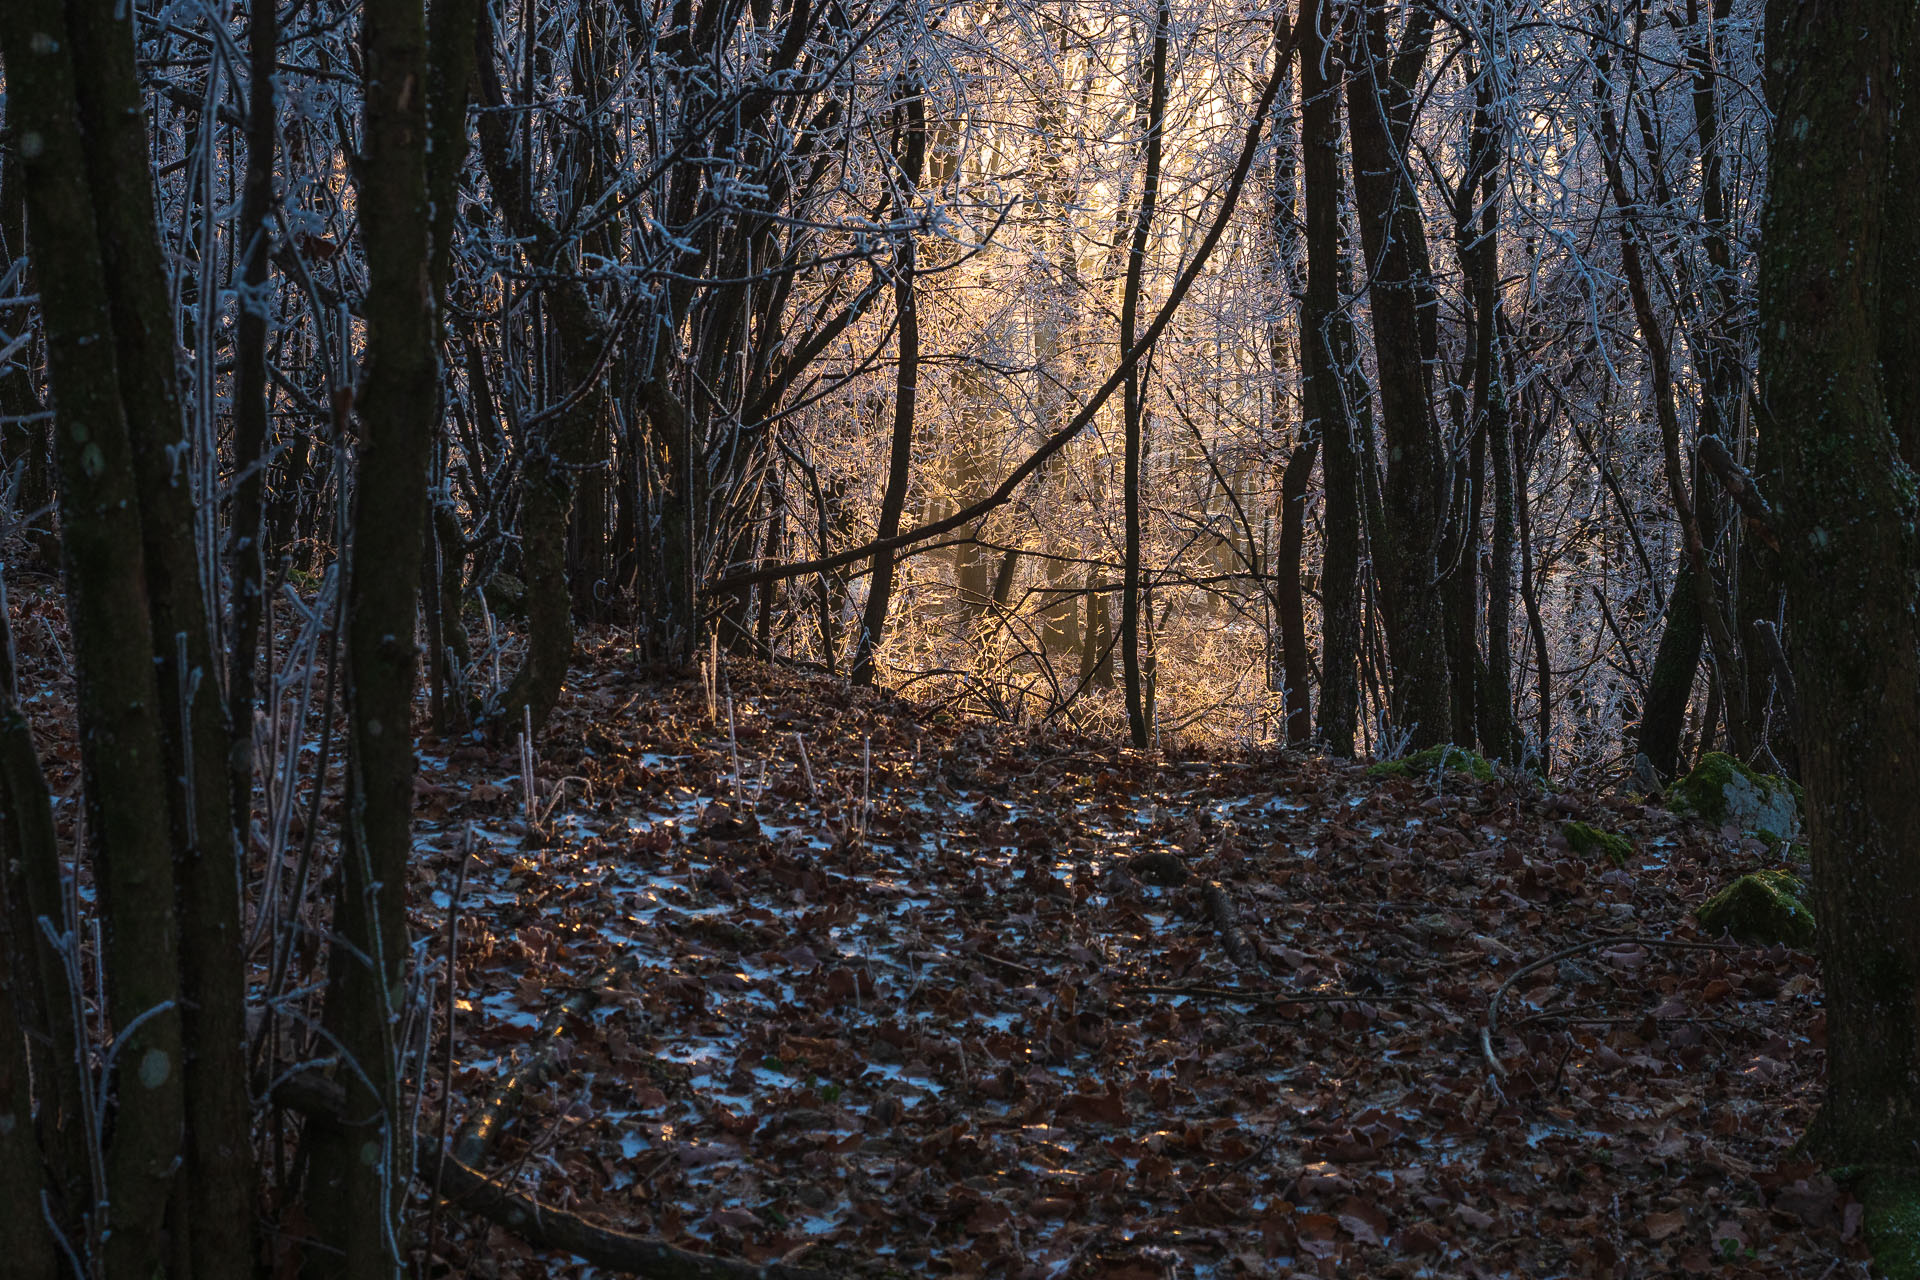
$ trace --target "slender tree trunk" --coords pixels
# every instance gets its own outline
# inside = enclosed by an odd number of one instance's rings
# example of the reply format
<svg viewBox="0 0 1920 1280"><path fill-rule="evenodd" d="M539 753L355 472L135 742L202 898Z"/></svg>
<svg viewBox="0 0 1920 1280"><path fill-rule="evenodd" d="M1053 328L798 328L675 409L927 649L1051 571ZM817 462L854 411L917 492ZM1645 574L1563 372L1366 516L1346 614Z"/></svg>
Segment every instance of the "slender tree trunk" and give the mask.
<svg viewBox="0 0 1920 1280"><path fill-rule="evenodd" d="M1487 655L1478 690L1480 737L1486 751L1496 759L1514 761L1519 746L1513 718L1511 641L1514 501L1512 430L1505 362L1501 358L1500 328L1502 321L1500 294L1499 199L1507 157L1505 140L1494 115L1493 70L1488 66L1477 89L1474 140L1480 153L1479 226L1467 258L1477 320L1475 335L1475 408L1488 448L1492 498L1490 556L1487 574Z"/></svg>
<svg viewBox="0 0 1920 1280"><path fill-rule="evenodd" d="M1150 743L1151 721L1143 674L1141 637L1142 545L1141 491L1144 442L1144 378L1137 360L1127 370L1123 405L1125 434L1123 473L1124 557L1119 643L1131 741L1136 749L1145 750ZM1148 245L1159 192L1165 108L1170 17L1169 0L1158 0L1148 89L1143 120L1144 175L1140 202L1129 251L1120 320L1120 348L1123 353L1133 348Z"/></svg>
<svg viewBox="0 0 1920 1280"><path fill-rule="evenodd" d="M1341 380L1354 352L1351 319L1341 304L1340 208L1342 201L1338 68L1334 51L1341 8L1332 0L1315 0L1304 13L1300 57L1303 197L1307 247L1307 285L1300 315L1305 427L1321 441L1325 508L1322 574L1322 652L1318 736L1334 755L1351 756L1358 727L1361 596L1360 456Z"/></svg>
<svg viewBox="0 0 1920 1280"><path fill-rule="evenodd" d="M899 246L894 282L898 330L898 358L888 476L879 515L878 538L883 541L898 534L911 472L914 423L920 356L920 339L915 284L916 243L910 225ZM890 549L877 552L872 560L870 586L850 675L856 685L871 685L875 678L874 652L883 639L891 598L896 560ZM912 199L919 186L926 153L925 103L919 85L908 85L904 110L907 118L900 181L906 199L898 215L909 221L913 215Z"/></svg>
<svg viewBox="0 0 1920 1280"><path fill-rule="evenodd" d="M1280 531L1275 551L1276 581L1276 610L1282 635L1282 662L1287 744L1302 747L1312 740L1312 727L1310 703L1311 661L1306 631L1301 564L1304 548L1304 518L1307 493L1319 442L1316 438L1309 438L1294 446L1282 475Z"/></svg>
<svg viewBox="0 0 1920 1280"><path fill-rule="evenodd" d="M1661 778L1671 779L1679 770L1682 733L1695 679L1701 644L1698 593L1694 585L1692 564L1682 562L1668 597L1668 611L1649 679L1645 708L1638 728L1637 747Z"/></svg>
<svg viewBox="0 0 1920 1280"><path fill-rule="evenodd" d="M1600 70L1602 158L1621 220L1619 232L1622 266L1651 371L1655 412L1660 431L1669 496L1676 512L1699 614L1727 701L1729 738L1737 754L1744 757L1752 753L1742 660L1732 629L1721 608L1707 559L1705 532L1687 480L1687 464L1683 457L1672 361L1666 330L1654 305L1642 254L1633 198L1627 189L1621 158L1623 150L1610 96L1609 61L1604 53L1594 59Z"/></svg>
<svg viewBox="0 0 1920 1280"><path fill-rule="evenodd" d="M1920 756L1920 631L1912 607L1912 584L1920 579L1920 502L1903 447L1920 406L1915 379L1893 367L1912 360L1920 285L1902 269L1902 244L1911 231L1887 232L1914 217L1906 184L1920 90L1913 70L1920 49L1911 5L1887 0L1854 6L1843 23L1818 8L1772 0L1767 16L1768 96L1776 121L1772 186L1763 223L1760 314L1764 454L1782 525L1791 651L1802 715L1798 726L1813 857L1812 883L1827 1011L1827 1093L1814 1130L1816 1147L1836 1162L1868 1166L1869 1233L1881 1194L1905 1194L1909 1224L1920 1181L1913 1172L1920 1121L1920 863L1911 850L1920 812L1912 765ZM1910 1225L1903 1252L1914 1257Z"/></svg>
<svg viewBox="0 0 1920 1280"><path fill-rule="evenodd" d="M236 845L245 848L252 815L255 681L266 578L263 511L264 467L270 404L266 367L271 301L264 287L268 279L270 238L267 224L273 201L278 96L273 83L278 52L278 13L272 0L254 0L249 9L249 112L246 130L247 155L241 213L236 232L244 263L242 303L237 325L233 422L235 480L232 507L231 559L233 624L227 690L230 731L230 810Z"/></svg>
<svg viewBox="0 0 1920 1280"><path fill-rule="evenodd" d="M397 1275L404 1230L399 1216L412 1165L412 1138L400 1100L396 1037L408 954L406 913L414 764L411 717L417 659L414 635L438 372L428 188L428 44L424 0L386 0L363 14L364 114L358 205L368 264L366 376L348 588L349 789L324 1019L331 1040L353 1065L336 1073L348 1096L344 1120L310 1120L309 1209L322 1247L308 1252L304 1271L313 1280Z"/></svg>

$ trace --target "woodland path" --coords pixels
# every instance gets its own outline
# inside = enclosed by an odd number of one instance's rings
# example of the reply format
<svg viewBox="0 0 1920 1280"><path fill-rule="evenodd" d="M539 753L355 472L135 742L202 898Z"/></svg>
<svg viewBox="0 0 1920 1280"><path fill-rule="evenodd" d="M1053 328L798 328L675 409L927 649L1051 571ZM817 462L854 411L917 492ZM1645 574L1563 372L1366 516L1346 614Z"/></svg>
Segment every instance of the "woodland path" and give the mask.
<svg viewBox="0 0 1920 1280"><path fill-rule="evenodd" d="M530 842L517 752L474 746L424 753L415 927L441 947L465 849L452 1123L485 1098L548 1017L558 1062L488 1157L488 1172L547 1204L699 1251L853 1274L1142 1279L1236 1276L1864 1275L1856 1205L1789 1149L1810 1116L1821 1066L1817 974L1803 953L1606 944L1529 974L1503 997L1500 1035L1481 1045L1489 997L1523 964L1614 934L1697 940L1688 912L1729 875L1765 861L1759 846L1614 796L1542 793L1525 782L1370 778L1363 768L1304 756L1151 760L1093 742L975 726L830 681L733 664L710 719L704 685L629 676L612 644L588 653L534 768L548 827ZM467 1275L562 1275L585 1267L453 1214L442 1253ZM1570 815L1628 834L1638 851L1626 869L1577 857L1557 832Z"/></svg>

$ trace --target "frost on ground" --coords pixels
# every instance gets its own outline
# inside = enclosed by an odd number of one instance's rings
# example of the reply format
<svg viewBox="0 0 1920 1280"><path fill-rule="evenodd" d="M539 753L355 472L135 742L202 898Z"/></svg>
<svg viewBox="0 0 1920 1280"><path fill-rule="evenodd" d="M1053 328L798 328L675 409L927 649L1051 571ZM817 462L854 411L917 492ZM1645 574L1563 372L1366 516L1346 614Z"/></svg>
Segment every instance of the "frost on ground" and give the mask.
<svg viewBox="0 0 1920 1280"><path fill-rule="evenodd" d="M425 759L415 927L444 932L464 847L472 849L462 896L451 1120L485 1095L551 1009L616 966L624 975L594 1010L565 1029L558 1076L527 1100L488 1169L544 1202L694 1249L865 1275L1023 1277L1864 1275L1858 1206L1793 1151L1816 1097L1823 1026L1812 958L1786 949L1679 950L1618 937L1701 941L1690 912L1733 874L1769 863L1766 846L1626 800L1453 775L1369 779L1362 768L1307 757L1150 759L1085 741L977 727L829 681L730 665L731 712L701 684L630 676L611 645L590 657L537 755L539 828L529 834L517 751L444 744ZM443 1250L456 1271L544 1277L589 1269L463 1219ZM1628 835L1638 852L1628 866L1574 852L1560 832L1570 817ZM1521 965L1587 942L1601 944L1525 976L1502 997L1497 1035L1481 1043L1490 998ZM1216 898L1249 944L1248 966L1228 960Z"/></svg>

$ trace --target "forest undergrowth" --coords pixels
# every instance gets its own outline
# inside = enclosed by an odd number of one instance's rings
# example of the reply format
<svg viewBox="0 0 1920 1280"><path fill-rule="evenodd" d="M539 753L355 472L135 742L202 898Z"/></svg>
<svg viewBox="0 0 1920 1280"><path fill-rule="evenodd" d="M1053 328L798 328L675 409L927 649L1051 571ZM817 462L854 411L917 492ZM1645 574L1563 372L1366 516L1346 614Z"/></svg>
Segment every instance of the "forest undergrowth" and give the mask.
<svg viewBox="0 0 1920 1280"><path fill-rule="evenodd" d="M410 911L419 965L456 953L455 1002L438 1008L418 1124L494 1181L560 1214L512 1230L457 1207L429 1212L430 1274L515 1277L609 1274L549 1244L585 1223L633 1236L797 1273L1167 1280L1215 1276L1806 1276L1866 1274L1859 1205L1794 1148L1818 1100L1824 1019L1813 957L1783 948L1708 947L1690 912L1736 873L1775 863L1765 845L1632 797L1445 770L1394 778L1308 754L1136 753L1066 733L978 723L840 682L723 658L717 671L680 678L639 670L626 637L606 630L584 637L564 702L538 743L422 739ZM72 697L57 595L23 591L13 601L26 697L69 831L78 769L60 705ZM1581 819L1633 842L1624 866L1573 851L1560 831Z"/></svg>

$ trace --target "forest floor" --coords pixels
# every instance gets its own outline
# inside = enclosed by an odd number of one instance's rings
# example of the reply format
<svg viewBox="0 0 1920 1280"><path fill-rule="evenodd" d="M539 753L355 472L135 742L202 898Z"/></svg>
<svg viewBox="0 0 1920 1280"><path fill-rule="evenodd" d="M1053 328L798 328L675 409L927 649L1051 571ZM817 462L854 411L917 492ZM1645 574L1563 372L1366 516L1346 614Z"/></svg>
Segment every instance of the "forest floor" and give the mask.
<svg viewBox="0 0 1920 1280"><path fill-rule="evenodd" d="M1618 795L1553 793L1524 778L1386 777L1310 755L1147 757L1106 743L972 724L829 680L729 662L721 689L634 674L621 645L591 640L534 768L543 820L530 832L518 752L472 745L424 750L415 928L443 935L460 889L453 1120L486 1096L545 1021L561 1062L494 1151L488 1172L544 1203L697 1250L849 1274L1165 1280L1218 1276L1863 1276L1858 1205L1793 1148L1817 1101L1824 1016L1813 958L1782 948L1681 948L1652 940L1700 943L1690 912L1734 874L1768 864L1764 846ZM589 1268L463 1218L441 1249L454 1273L491 1277L581 1274ZM1559 831L1570 817L1627 835L1636 851L1623 868L1575 855ZM1490 1001L1521 967L1576 946L1504 991L1497 1035L1483 1039Z"/></svg>
<svg viewBox="0 0 1920 1280"><path fill-rule="evenodd" d="M827 679L731 661L712 700L703 681L640 674L617 636L587 637L566 699L535 752L532 827L518 744L423 742L412 916L421 960L436 965L458 920L450 1124L457 1131L542 1046L553 1068L513 1109L484 1172L547 1206L693 1250L841 1275L1126 1280L1251 1276L1846 1276L1866 1273L1858 1204L1793 1149L1819 1096L1824 1018L1814 959L1786 949L1704 948L1690 912L1735 874L1769 863L1763 845L1626 797L1446 772L1392 779L1313 755L1147 757L1100 741L969 722ZM13 597L23 690L57 794L77 789L70 676L57 592L40 588ZM595 1273L458 1210L442 1212L433 1274L498 1280ZM1625 867L1576 855L1560 833L1569 817L1624 834L1636 847ZM438 1078L425 1087L423 1129L439 1127ZM1499 992L1499 1033L1481 1036Z"/></svg>

